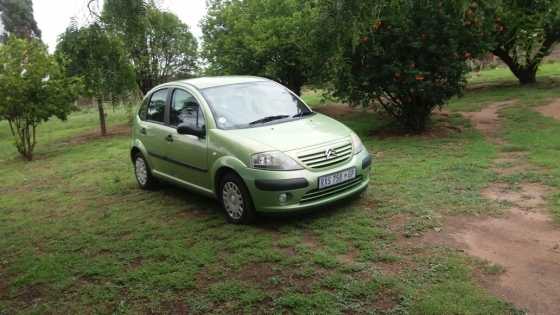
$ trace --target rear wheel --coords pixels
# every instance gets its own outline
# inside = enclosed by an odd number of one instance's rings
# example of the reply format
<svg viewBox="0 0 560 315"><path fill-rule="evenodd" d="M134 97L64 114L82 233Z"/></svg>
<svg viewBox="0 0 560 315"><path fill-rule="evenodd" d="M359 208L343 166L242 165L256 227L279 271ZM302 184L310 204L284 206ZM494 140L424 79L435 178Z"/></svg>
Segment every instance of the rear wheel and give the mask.
<svg viewBox="0 0 560 315"><path fill-rule="evenodd" d="M241 178L233 173L227 173L222 178L220 182L220 188L219 192L220 200L228 221L229 222L237 224L248 224L254 221L256 214L249 192Z"/></svg>
<svg viewBox="0 0 560 315"><path fill-rule="evenodd" d="M154 189L157 185L157 180L153 176L150 169L148 164L144 156L139 152L134 155L134 164L135 176L140 188L147 190Z"/></svg>

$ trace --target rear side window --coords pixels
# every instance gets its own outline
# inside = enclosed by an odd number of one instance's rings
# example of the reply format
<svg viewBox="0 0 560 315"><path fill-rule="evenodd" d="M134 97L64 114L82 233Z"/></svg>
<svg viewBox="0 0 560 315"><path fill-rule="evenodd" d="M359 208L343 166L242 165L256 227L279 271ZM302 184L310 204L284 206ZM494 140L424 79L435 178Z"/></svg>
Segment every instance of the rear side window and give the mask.
<svg viewBox="0 0 560 315"><path fill-rule="evenodd" d="M148 104L146 116L147 120L151 121L165 123L165 109L167 101L168 89L163 89L153 93Z"/></svg>
<svg viewBox="0 0 560 315"><path fill-rule="evenodd" d="M149 102L148 103L148 98L145 98L139 110L138 114L141 120L146 120L147 110L147 106Z"/></svg>

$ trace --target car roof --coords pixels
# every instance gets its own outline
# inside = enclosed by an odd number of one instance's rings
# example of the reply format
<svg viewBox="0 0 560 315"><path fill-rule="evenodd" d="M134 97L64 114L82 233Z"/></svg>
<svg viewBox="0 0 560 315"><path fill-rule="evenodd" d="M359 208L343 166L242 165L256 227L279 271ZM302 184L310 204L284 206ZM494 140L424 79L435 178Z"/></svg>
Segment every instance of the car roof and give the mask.
<svg viewBox="0 0 560 315"><path fill-rule="evenodd" d="M196 78L174 82L179 83L187 84L193 86L198 89L203 89L227 85L245 83L257 82L270 81L264 78L251 76L217 76L213 77L204 77Z"/></svg>

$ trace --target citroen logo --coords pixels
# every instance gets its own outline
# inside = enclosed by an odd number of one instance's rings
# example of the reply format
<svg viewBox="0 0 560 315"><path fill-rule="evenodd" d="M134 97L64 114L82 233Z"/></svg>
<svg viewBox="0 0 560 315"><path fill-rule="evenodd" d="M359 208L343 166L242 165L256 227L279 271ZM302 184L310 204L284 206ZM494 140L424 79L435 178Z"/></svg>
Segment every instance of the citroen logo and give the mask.
<svg viewBox="0 0 560 315"><path fill-rule="evenodd" d="M330 148L332 149L327 149L325 152L326 158L329 159L332 157L336 157L337 156L337 152L334 149Z"/></svg>

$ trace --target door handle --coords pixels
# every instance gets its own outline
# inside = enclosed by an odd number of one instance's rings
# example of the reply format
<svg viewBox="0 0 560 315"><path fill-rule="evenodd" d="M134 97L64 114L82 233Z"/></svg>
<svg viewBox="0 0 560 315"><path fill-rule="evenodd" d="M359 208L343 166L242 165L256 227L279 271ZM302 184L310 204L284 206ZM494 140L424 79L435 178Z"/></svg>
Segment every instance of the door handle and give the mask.
<svg viewBox="0 0 560 315"><path fill-rule="evenodd" d="M147 133L146 128L141 128L140 131L141 134L146 135Z"/></svg>
<svg viewBox="0 0 560 315"><path fill-rule="evenodd" d="M172 135L170 134L164 139L169 142L173 142L174 140Z"/></svg>

